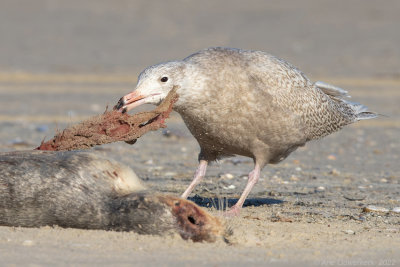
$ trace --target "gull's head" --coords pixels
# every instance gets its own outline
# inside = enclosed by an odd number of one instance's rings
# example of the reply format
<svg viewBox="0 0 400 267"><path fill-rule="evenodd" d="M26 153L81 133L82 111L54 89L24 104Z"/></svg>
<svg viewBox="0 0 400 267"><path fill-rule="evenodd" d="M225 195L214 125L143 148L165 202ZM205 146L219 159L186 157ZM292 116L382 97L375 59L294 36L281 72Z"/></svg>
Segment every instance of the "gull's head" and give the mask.
<svg viewBox="0 0 400 267"><path fill-rule="evenodd" d="M172 90L174 86L182 87L184 78L184 70L185 66L183 62L172 61L172 62L163 63L148 67L139 75L137 84L135 90L121 98L116 108L123 111L123 113L143 104L151 104L158 105L168 94Z"/></svg>

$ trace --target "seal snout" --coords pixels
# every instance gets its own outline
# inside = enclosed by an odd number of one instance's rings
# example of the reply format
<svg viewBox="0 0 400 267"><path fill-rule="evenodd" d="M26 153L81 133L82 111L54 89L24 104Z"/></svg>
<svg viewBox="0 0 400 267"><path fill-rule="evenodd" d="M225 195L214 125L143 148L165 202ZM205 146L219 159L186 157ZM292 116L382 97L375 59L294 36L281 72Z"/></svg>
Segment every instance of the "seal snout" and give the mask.
<svg viewBox="0 0 400 267"><path fill-rule="evenodd" d="M161 200L171 208L171 213L175 218L180 235L184 239L190 239L195 242L200 242L204 241L209 242L214 242L218 239L224 239L224 234L226 233L224 224L220 220L220 219L209 214L192 202L190 201L178 198L173 199L169 198L164 198Z"/></svg>

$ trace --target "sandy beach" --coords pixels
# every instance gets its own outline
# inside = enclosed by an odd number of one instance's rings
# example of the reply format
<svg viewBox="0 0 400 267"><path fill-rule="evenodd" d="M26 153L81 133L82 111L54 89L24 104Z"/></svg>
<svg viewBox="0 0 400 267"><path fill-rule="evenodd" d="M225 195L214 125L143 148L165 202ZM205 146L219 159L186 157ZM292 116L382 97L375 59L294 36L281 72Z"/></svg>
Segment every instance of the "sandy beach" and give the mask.
<svg viewBox="0 0 400 267"><path fill-rule="evenodd" d="M178 236L149 236L127 233L47 227L30 229L0 226L0 257L2 266L97 266L101 265L130 266L187 266L191 265L234 266L291 266L303 263L307 266L400 266L400 40L398 11L400 7L398 1L335 1L323 3L319 1L250 1L249 5L236 0L201 3L189 1L86 1L2 1L5 8L0 9L0 34L2 41L0 52L0 152L33 149L45 138L50 139L57 130L95 115L116 104L119 98L133 89L138 75L145 67L163 61L182 58L202 48L219 45L267 51L296 65L314 81L322 80L348 90L354 101L362 103L382 115L377 119L359 122L321 140L312 142L294 152L282 163L268 166L262 171L260 180L251 193L240 216L226 219L226 224L233 232L228 245L221 240L215 243L195 243L183 240ZM176 112L167 121L168 128L146 134L135 144L116 143L94 148L91 152L114 159L131 167L149 188L178 197L190 182L197 164L198 145ZM249 158L236 157L221 160L211 165L204 180L196 189L191 199L218 217L223 214L217 207L221 203L233 204L242 192L254 163ZM136 110L151 110L150 105Z"/></svg>

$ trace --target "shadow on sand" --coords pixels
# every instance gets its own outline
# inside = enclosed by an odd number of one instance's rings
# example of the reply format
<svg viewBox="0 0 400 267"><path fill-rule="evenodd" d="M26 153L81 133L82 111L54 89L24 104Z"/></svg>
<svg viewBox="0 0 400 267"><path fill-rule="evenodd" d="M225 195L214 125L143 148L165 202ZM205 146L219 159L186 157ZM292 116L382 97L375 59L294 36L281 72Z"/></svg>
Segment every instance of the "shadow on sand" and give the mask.
<svg viewBox="0 0 400 267"><path fill-rule="evenodd" d="M193 196L195 197L190 197L187 199L192 201L198 205L204 207L213 207L219 210L225 210L228 206L228 208L233 206L238 200L238 198L210 198L202 197L198 195ZM250 198L245 200L243 207L250 206L272 205L277 204L281 204L285 202L284 201L270 198Z"/></svg>

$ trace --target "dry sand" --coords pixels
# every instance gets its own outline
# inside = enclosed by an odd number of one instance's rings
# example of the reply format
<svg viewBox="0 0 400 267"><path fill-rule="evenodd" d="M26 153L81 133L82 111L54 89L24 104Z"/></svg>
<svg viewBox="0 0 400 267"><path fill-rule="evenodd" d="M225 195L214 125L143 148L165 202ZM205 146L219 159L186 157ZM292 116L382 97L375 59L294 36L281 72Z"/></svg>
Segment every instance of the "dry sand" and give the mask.
<svg viewBox="0 0 400 267"><path fill-rule="evenodd" d="M400 206L400 75L399 2L395 1L337 1L323 4L319 1L265 1L200 4L184 1L140 2L74 1L38 1L34 4L7 1L7 9L0 9L0 34L5 37L0 56L0 151L35 148L45 136L52 137L55 131L102 112L107 104L111 106L132 89L138 72L146 66L168 59L179 58L207 46L224 45L249 49L253 48L271 52L290 61L315 80L319 78L348 90L354 99L387 116L374 120L357 123L320 141L310 143L295 152L281 164L266 166L241 215L226 222L234 231L230 245L220 242L209 244L186 242L177 237L140 236L132 233L123 233L53 228L29 229L0 227L0 251L1 265L11 266L20 265L172 265L176 266L199 265L267 265L290 266L303 264L316 266L365 265L400 266L400 214L393 212L363 212L364 207L371 205L392 209ZM151 132L140 138L134 146L118 143L94 148L94 152L116 159L132 167L147 185L163 192L180 195L190 182L197 163L198 146L177 114L167 121L168 131ZM221 160L209 168L205 180L195 191L197 203L207 205L207 198L227 198L229 203L238 198L245 185L245 177L252 167L252 162L245 157Z"/></svg>
<svg viewBox="0 0 400 267"><path fill-rule="evenodd" d="M400 206L399 183L399 129L398 112L383 104L393 98L399 99L399 95L389 93L382 87L383 94L373 100L375 109L393 113L396 118L382 118L370 123L359 123L320 141L311 143L297 151L281 164L268 166L262 173L261 180L252 193L241 215L237 218L229 219L226 224L234 231L230 245L219 242L212 244L197 244L185 241L176 236L172 237L140 236L133 233L123 233L52 228L31 229L0 227L0 247L3 263L10 264L69 265L73 264L94 265L108 264L125 265L156 265L197 265L256 264L291 265L302 262L312 265L375 265L379 264L396 265L400 262L399 248L400 244L400 214L393 212L363 212L364 207L371 205L392 209ZM196 165L197 145L184 126L178 115L174 114L168 122L169 130L147 133L133 147L122 142L95 148L93 152L117 159L132 167L149 187L178 196L190 182ZM218 199L210 202L208 198L219 198L223 202L232 202L238 198L245 185L245 176L252 167L251 160L240 157L222 160L210 167L206 179L195 192L198 196L192 199L203 206L216 206ZM45 133L52 132L51 128L43 132L46 125L55 125L44 120L39 122L27 122L21 113L21 120L1 122L1 151L33 148ZM370 97L365 93L361 100L367 101ZM214 208L210 208L214 214L221 214ZM347 88L356 93L358 88ZM113 97L105 95L105 101ZM7 103L3 103L2 108L7 108ZM68 103L62 103L67 109Z"/></svg>

